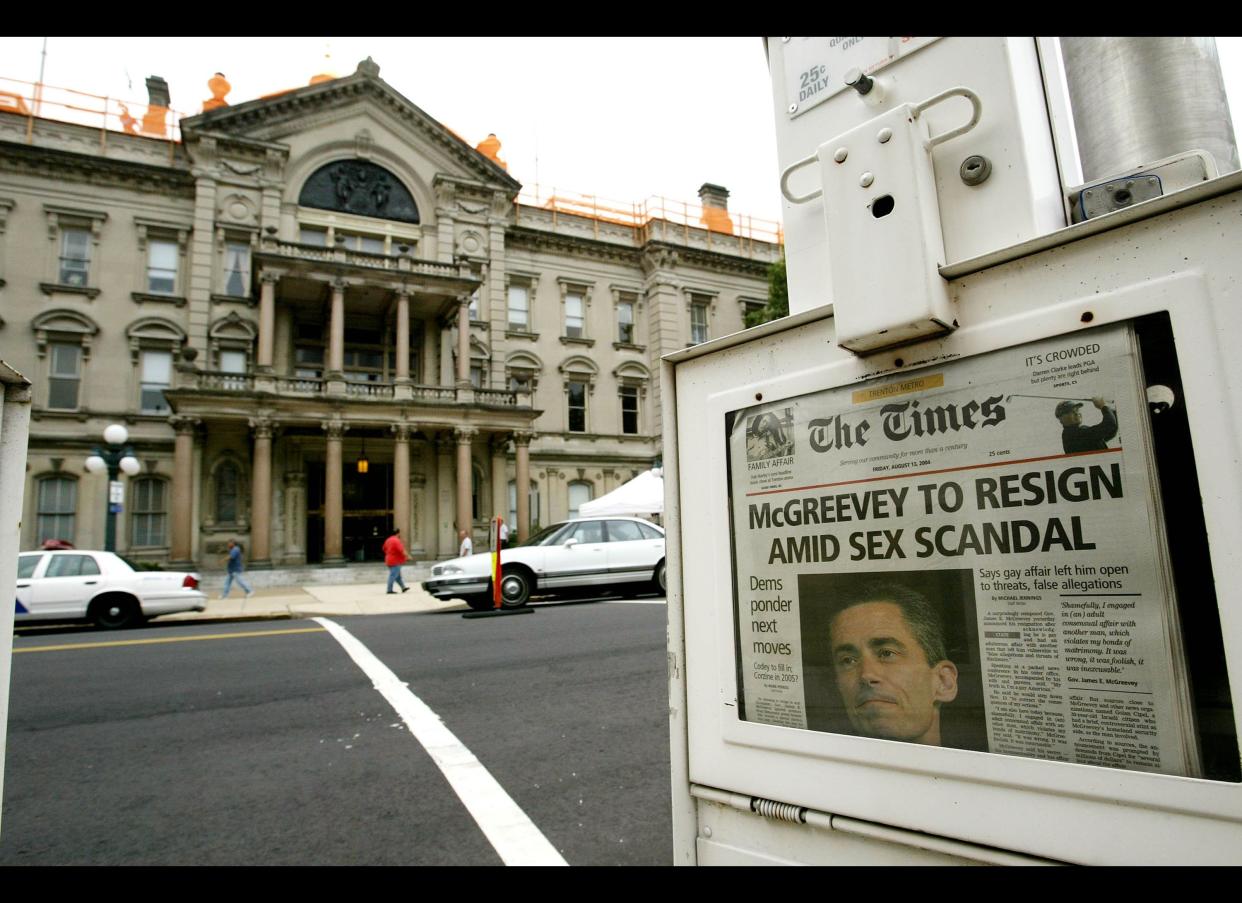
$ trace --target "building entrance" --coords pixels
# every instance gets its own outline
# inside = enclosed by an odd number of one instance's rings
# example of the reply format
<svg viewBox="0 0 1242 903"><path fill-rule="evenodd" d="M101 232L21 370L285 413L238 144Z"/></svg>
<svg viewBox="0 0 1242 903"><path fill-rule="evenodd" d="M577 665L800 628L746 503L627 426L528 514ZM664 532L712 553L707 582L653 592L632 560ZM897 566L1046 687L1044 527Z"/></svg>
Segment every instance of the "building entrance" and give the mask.
<svg viewBox="0 0 1242 903"><path fill-rule="evenodd" d="M383 561L382 546L390 531L393 521L392 486L392 463L370 462L367 474L359 474L352 460L342 467L343 522L342 527L342 553L349 562ZM324 488L325 466L323 462L307 461L306 465L308 506L306 547L308 563L320 563L323 559L324 531Z"/></svg>

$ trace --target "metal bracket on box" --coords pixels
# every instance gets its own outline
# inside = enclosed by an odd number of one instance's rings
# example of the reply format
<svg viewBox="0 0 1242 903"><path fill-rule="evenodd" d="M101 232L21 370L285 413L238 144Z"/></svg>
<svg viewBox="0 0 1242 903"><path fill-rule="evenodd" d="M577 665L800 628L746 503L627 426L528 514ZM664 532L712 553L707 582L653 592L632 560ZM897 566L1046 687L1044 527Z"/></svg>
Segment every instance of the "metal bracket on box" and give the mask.
<svg viewBox="0 0 1242 903"><path fill-rule="evenodd" d="M934 147L972 131L982 117L982 103L973 91L959 85L918 103L900 105L820 145L816 153L785 168L780 181L782 193L791 203L802 204L822 197L837 344L860 355L949 331L958 324L946 281L938 274L945 257L931 152ZM954 97L969 101L972 114L964 124L932 136L924 112ZM818 163L820 188L795 195L789 180L800 169Z"/></svg>

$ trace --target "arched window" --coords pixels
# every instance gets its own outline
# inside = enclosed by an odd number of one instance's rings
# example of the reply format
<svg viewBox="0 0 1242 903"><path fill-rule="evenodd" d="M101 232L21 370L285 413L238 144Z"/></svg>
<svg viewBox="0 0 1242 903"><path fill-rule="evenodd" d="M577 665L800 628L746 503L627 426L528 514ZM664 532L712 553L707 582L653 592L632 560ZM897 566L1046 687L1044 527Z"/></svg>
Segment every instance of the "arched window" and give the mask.
<svg viewBox="0 0 1242 903"><path fill-rule="evenodd" d="M215 483L215 519L217 523L236 523L238 519L238 505L240 474L237 466L232 460L225 460L219 464L214 475Z"/></svg>
<svg viewBox="0 0 1242 903"><path fill-rule="evenodd" d="M575 518L579 516L578 510L581 505L593 499L593 484L585 481L573 481L568 484L569 518Z"/></svg>
<svg viewBox="0 0 1242 903"><path fill-rule="evenodd" d="M37 542L41 545L45 540L59 539L74 543L76 503L76 481L68 477L50 476L39 480L37 484Z"/></svg>
<svg viewBox="0 0 1242 903"><path fill-rule="evenodd" d="M161 547L167 545L167 481L156 477L141 477L132 481L130 489L131 497L131 545L135 547Z"/></svg>

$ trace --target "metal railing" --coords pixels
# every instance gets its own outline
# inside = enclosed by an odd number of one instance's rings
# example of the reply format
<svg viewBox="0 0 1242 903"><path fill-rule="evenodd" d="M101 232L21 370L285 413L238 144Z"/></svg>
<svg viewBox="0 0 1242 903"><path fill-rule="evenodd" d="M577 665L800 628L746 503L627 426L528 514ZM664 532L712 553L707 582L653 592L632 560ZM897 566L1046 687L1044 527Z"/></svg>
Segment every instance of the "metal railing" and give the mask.
<svg viewBox="0 0 1242 903"><path fill-rule="evenodd" d="M119 133L168 141L173 146L181 140L179 121L186 115L167 107L152 105L144 102L99 95L51 85L0 77L0 112L26 118L26 143L32 142L34 120L41 119L72 123L99 130L100 150L106 148L108 133Z"/></svg>
<svg viewBox="0 0 1242 903"><path fill-rule="evenodd" d="M609 200L594 196L552 189L547 194L542 186L537 184L525 187L515 200L518 205L551 212L554 227L559 214L587 218L599 223L608 223L629 228L640 238L654 221L682 228L688 240L690 229L702 230L721 237L730 236L742 243L758 241L773 244L783 244L783 226L779 223L717 208L688 203L657 196L631 203Z"/></svg>

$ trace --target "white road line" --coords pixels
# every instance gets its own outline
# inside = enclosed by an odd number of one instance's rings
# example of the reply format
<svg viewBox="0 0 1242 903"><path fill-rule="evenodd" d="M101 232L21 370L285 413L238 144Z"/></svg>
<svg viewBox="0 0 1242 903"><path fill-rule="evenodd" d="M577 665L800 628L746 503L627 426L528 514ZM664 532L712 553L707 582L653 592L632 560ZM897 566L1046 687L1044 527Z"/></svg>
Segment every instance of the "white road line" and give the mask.
<svg viewBox="0 0 1242 903"><path fill-rule="evenodd" d="M431 757L506 865L568 865L564 859L479 761L446 727L439 716L409 690L408 685L402 681L366 647L343 627L327 618L315 617L315 621L329 631L397 712L414 736Z"/></svg>
<svg viewBox="0 0 1242 903"><path fill-rule="evenodd" d="M666 599L641 600L643 599L607 599L601 600L609 604L643 604L666 605Z"/></svg>

